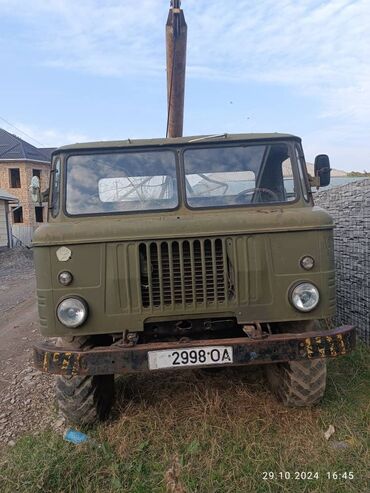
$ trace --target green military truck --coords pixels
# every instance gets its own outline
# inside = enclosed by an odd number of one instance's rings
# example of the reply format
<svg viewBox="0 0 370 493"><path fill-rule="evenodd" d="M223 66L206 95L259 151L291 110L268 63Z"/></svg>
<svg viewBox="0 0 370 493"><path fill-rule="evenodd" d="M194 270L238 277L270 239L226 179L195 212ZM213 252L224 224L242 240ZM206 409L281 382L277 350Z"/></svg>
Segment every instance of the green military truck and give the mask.
<svg viewBox="0 0 370 493"><path fill-rule="evenodd" d="M328 156L320 155L315 160L315 177L308 176L300 138L291 135L279 134L224 135L78 144L60 148L53 154L49 201L49 221L35 232L33 243L41 333L49 340L34 347L34 364L42 371L57 374L56 392L60 410L72 422L88 424L108 416L113 400L115 375L133 372L157 372L161 371L264 364L271 389L286 406L303 406L316 404L324 394L326 381L326 358L346 354L355 345L355 330L349 326L334 328L325 322L335 314L335 279L333 245L333 221L325 211L314 205L311 186L327 185L331 179Z"/></svg>

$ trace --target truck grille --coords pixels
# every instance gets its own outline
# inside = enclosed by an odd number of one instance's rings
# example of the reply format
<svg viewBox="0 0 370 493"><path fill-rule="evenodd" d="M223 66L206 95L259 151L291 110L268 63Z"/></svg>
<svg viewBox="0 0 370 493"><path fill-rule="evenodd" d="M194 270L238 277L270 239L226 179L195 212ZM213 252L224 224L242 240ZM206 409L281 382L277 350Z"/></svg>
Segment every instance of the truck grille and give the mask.
<svg viewBox="0 0 370 493"><path fill-rule="evenodd" d="M229 279L229 263L224 239L198 239L194 240L187 240L146 242L139 245L142 307L158 307L179 304L195 304L222 303L226 301L230 292Z"/></svg>

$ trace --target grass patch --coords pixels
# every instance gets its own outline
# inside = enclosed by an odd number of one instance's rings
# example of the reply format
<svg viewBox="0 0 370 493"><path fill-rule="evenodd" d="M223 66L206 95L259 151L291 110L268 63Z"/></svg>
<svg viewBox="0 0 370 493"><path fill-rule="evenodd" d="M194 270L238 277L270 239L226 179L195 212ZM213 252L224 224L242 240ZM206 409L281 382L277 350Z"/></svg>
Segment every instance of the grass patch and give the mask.
<svg viewBox="0 0 370 493"><path fill-rule="evenodd" d="M88 432L100 446L88 444L77 446L64 442L61 437L50 431L20 439L14 448L8 450L0 457L0 492L5 493L21 492L106 493L122 492L143 493L153 492L190 493L283 492L360 493L369 491L370 477L369 473L370 359L369 349L361 345L351 355L330 361L327 393L321 405L315 408L287 410L275 401L267 389L261 369L226 369L219 373L209 374L199 371L130 376L118 381L119 395L114 420ZM353 472L354 480L328 479L327 472ZM295 479L294 472L319 473L319 479ZM323 434L330 424L334 425L336 432L330 440L326 441ZM263 479L264 472L274 472L277 477L267 480ZM333 448L333 441L344 443L346 448ZM291 479L280 479L279 473L291 473Z"/></svg>

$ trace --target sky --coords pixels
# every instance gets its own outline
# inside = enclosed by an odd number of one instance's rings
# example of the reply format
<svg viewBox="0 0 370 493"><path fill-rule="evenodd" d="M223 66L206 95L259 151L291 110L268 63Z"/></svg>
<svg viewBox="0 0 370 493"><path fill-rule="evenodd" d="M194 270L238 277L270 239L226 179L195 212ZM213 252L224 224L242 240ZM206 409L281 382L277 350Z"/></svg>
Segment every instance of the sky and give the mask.
<svg viewBox="0 0 370 493"><path fill-rule="evenodd" d="M183 0L182 4L188 25L188 48L184 135L257 132L288 132L302 137L307 161L312 162L316 154L329 153L332 167L345 170L370 170L370 0L261 0L257 1ZM0 126L38 146L55 146L84 141L163 137L166 130L166 80L164 28L169 6L168 0L0 0Z"/></svg>

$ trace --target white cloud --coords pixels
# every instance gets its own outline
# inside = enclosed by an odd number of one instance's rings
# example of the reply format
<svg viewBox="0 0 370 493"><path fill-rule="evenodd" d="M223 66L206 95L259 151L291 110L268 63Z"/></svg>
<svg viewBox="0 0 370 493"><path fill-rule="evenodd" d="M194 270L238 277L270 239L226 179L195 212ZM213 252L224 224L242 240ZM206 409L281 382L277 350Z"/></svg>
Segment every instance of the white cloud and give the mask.
<svg viewBox="0 0 370 493"><path fill-rule="evenodd" d="M24 140L37 147L55 147L80 142L85 142L93 140L83 133L71 131L72 130L65 131L58 129L46 128L42 128L36 125L22 122L15 122L13 126L3 123L2 122L2 127L9 132L18 136Z"/></svg>
<svg viewBox="0 0 370 493"><path fill-rule="evenodd" d="M370 65L368 61L370 50L370 0L333 0L324 2L316 0L296 0L251 2L247 0L237 2L184 0L183 5L189 25L189 41L188 72L190 77L252 80L288 85L300 91L320 98L322 102L322 116L343 115L356 119L368 121L370 110ZM73 0L35 0L26 3L22 0L0 0L0 15L20 18L30 26L29 34L43 52L42 63L107 76L120 76L130 74L156 75L164 72L164 23L166 15L165 3L154 0L131 1L127 0L81 0L77 3Z"/></svg>
<svg viewBox="0 0 370 493"><path fill-rule="evenodd" d="M70 69L80 70L104 76L117 76L144 71L145 74L158 72L158 39L162 33L163 11L158 9L158 3L153 0L143 0L139 3L132 1L108 0L104 2L96 0L81 0L77 2L73 0L34 0L26 4L23 0L0 0L0 13L12 17L20 18L29 26L30 41L44 52L43 63ZM155 32L160 28L160 34Z"/></svg>
<svg viewBox="0 0 370 493"><path fill-rule="evenodd" d="M188 75L193 78L252 81L289 87L297 93L314 97L318 102L323 129L331 128L333 119L339 119L340 123L347 122L346 131L364 133L364 127L370 127L370 1L366 0L266 0L258 2L243 0L237 2L182 0L189 27ZM38 47L41 53L41 63L96 75L120 77L132 74L146 76L162 75L165 69L164 52L164 24L168 2L122 0L54 0L25 2L21 0L0 0L0 14L2 18L19 18L27 27L29 41ZM341 125L335 125L337 140L347 137L345 133L340 134Z"/></svg>

